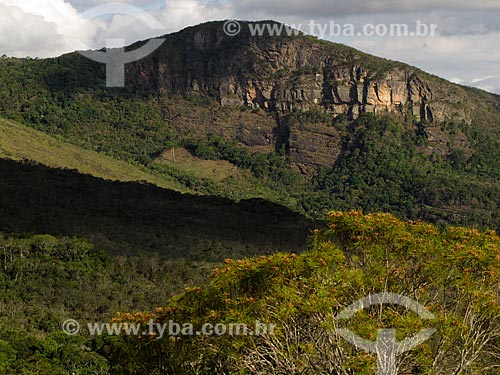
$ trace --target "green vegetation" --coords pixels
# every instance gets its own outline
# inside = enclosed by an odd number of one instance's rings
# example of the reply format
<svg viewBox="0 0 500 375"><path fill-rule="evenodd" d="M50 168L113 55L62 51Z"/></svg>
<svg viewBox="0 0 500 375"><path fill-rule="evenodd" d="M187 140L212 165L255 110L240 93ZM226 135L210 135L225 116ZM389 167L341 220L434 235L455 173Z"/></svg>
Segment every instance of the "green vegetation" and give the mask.
<svg viewBox="0 0 500 375"><path fill-rule="evenodd" d="M186 191L185 187L172 178L168 179L165 175L155 175L149 170L144 167L117 160L100 153L89 151L68 143L12 121L0 119L0 157L5 159L18 160L31 160L50 167L56 168L77 170L79 173L91 175L109 180L128 181L144 181L165 188L181 191Z"/></svg>
<svg viewBox="0 0 500 375"><path fill-rule="evenodd" d="M278 249L302 249L312 223L282 207L257 199L236 203L218 198L186 195L145 184L106 181L72 171L55 169L26 162L22 163L0 159L0 169L4 177L0 182L0 229L10 233L51 233L58 236L20 234L0 235L0 363L0 374L111 374L107 353L96 353L96 347L105 351L99 344L80 337L68 337L60 332L61 323L69 318L85 321L108 321L116 312L151 309L162 304L185 286L204 284L211 269L228 256L239 258L261 254L270 254ZM59 235L81 235L91 240L96 246L83 239Z"/></svg>
<svg viewBox="0 0 500 375"><path fill-rule="evenodd" d="M397 327L397 340L410 337L425 327L438 329L430 339L398 358L399 372L417 374L496 374L500 347L499 263L500 239L495 233L455 227L440 230L433 225L420 222L403 222L388 214L363 215L358 212L342 213L333 211L329 216L327 228L315 232L307 251L299 255L280 253L270 256L239 260L226 259L224 266L215 269L210 283L202 288L190 288L154 311L134 314L118 314L113 321L117 323L177 322L191 323L198 329L205 323L244 323L253 328L256 320L275 325L274 335L246 336L174 336L160 338L153 336L104 336L89 339L87 345L106 358L111 373L128 374L210 374L217 373L240 374L374 374L377 356L368 354L344 341L334 330L340 325L350 329L366 339L374 341L379 327ZM336 314L358 299L385 291L397 293L417 300L434 314L436 320L426 321L407 309L395 305L366 309L358 313L348 321L340 323L334 319Z"/></svg>
<svg viewBox="0 0 500 375"><path fill-rule="evenodd" d="M489 143L483 143L489 151L488 155L476 153L478 161L468 160L464 152L452 154L448 157L437 158L434 154L424 154L420 145L426 142L414 127L406 128L390 117L378 117L366 115L347 125L342 145L343 150L334 167L320 170L314 182L315 193L323 197L319 200L310 198L309 203L318 205L319 201L327 207L316 206L318 210L333 206L343 210L359 207L367 212L376 212L380 210L394 213L401 217L414 218L465 225L476 225L498 229L500 224L500 213L497 208L500 197L500 188L496 166L500 164L499 153L491 148ZM486 167L492 165L488 173L483 173ZM499 146L498 141L492 142Z"/></svg>
<svg viewBox="0 0 500 375"><path fill-rule="evenodd" d="M174 162L166 158L152 157L146 166L135 161L125 162L94 151L90 151L67 142L59 135L51 136L11 120L0 119L0 158L21 161L31 161L54 168L69 169L108 180L121 181L142 181L164 188L186 193L208 194L230 198L236 201L258 197L262 197L291 207L298 206L295 202L286 201L274 188L271 181L266 185L252 174L221 158L219 154L213 162L205 159L211 158L202 153L202 144L191 141L183 142L193 151L193 155L178 147L178 156ZM256 157L233 145L232 149L233 161L247 168L253 161L253 169L262 176L266 167L265 163L268 158L263 155ZM211 150L210 146L204 146L207 150ZM238 152L245 156L237 156ZM267 171L269 176L273 171Z"/></svg>
<svg viewBox="0 0 500 375"><path fill-rule="evenodd" d="M402 222L391 215L331 212L327 228L315 231L307 250L301 254L285 253L236 260L228 259L212 273L211 281L202 288L192 287L171 298L175 274L185 278L182 282L193 285L204 281L194 278L204 266L196 262L187 263L148 256L123 257L111 256L96 249L87 241L76 238L56 238L48 235L26 236L1 236L0 241L0 286L4 292L0 301L0 373L8 375L55 374L211 374L216 373L239 374L301 373L308 375L329 373L342 374L371 374L375 372L376 357L353 347L334 331L340 325L373 342L379 327L396 327L398 341L414 335L423 328L437 328L436 333L427 341L398 358L399 372L417 374L495 374L500 352L500 306L498 300L500 289L500 238L492 231L482 233L474 229L451 227L444 230L422 222ZM114 322L147 324L151 319L156 323L191 323L197 331L205 323L245 323L251 330L257 321L275 325L274 335L170 336L89 336L84 328L80 336L68 336L59 331L61 322L68 318L78 319L84 326L86 322L110 321ZM360 298L384 291L397 293L417 300L434 314L435 320L427 321L410 311L395 305L366 309L341 324L334 318L342 309Z"/></svg>
<svg viewBox="0 0 500 375"><path fill-rule="evenodd" d="M170 35L161 49L139 63L128 66L135 78L123 89L104 89L104 68L75 53L44 60L0 58L0 375L173 374L373 374L376 358L354 348L336 336L333 316L350 303L373 292L390 291L420 300L436 315L434 338L401 357L400 373L496 375L500 356L499 286L500 238L487 228L500 229L500 98L477 90L460 88L419 71L436 93L457 90L450 105L460 113L466 105L473 122L417 123L411 116L383 114L333 117L327 103L318 103L309 111L281 111L268 100L259 108L220 106L221 87L194 86L197 73L217 83L221 73L246 81L268 82L292 77L294 88L321 70L307 63L293 71L277 70L261 55L242 50L247 34L223 41L214 48L186 48L186 40L204 43L197 33L213 23ZM111 320L122 323L171 320L195 323L276 323L276 336L250 337L182 337L66 336L60 332L60 323L69 317L84 322ZM331 66L348 71L361 66L372 71L372 79L382 78L391 69L408 69L405 65L369 56L351 48L297 35L299 50L320 47L337 61ZM368 309L345 324L366 338L374 339L377 327L400 327L398 340L431 323L392 305L383 311ZM327 133L326 149L339 151L329 164L299 164L294 136L308 127ZM278 52L289 39L258 38L251 47ZM305 239L328 217L328 228L315 231L308 248ZM152 71L162 68L171 81L163 83ZM255 102L264 101L264 93L255 92ZM449 224L481 228L486 231L453 227ZM307 152L322 152L313 145Z"/></svg>
<svg viewBox="0 0 500 375"><path fill-rule="evenodd" d="M290 188L299 188L305 181L298 173L291 170L290 165L291 161L283 152L266 154L258 153L252 153L239 146L236 142L229 142L225 141L219 137L210 136L207 140L188 140L185 142L186 148L199 157L210 160L226 160L242 169L248 170L255 178L259 179L260 185L280 191L280 196L290 196Z"/></svg>
<svg viewBox="0 0 500 375"><path fill-rule="evenodd" d="M208 263L184 259L164 258L148 253L131 256L112 256L97 250L86 240L74 238L57 238L47 235L6 237L3 233L0 237L0 286L2 293L0 300L0 374L108 374L109 365L105 358L93 352L83 337L70 337L60 332L61 323L68 318L91 321L110 319L116 311L141 309L147 306L151 308L162 303L183 286L203 282L202 274Z"/></svg>
<svg viewBox="0 0 500 375"><path fill-rule="evenodd" d="M245 177L243 171L231 163L225 160L211 160L207 157L201 158L196 156L184 148L177 147L167 150L155 160L156 162L169 165L192 173L199 178L212 179L220 182L229 178L242 179Z"/></svg>

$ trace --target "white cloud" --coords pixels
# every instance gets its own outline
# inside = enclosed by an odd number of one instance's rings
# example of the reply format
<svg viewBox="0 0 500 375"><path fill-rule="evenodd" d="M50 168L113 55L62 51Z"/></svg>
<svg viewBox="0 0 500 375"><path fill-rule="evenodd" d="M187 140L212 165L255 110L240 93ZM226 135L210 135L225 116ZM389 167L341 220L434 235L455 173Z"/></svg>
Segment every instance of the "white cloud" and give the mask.
<svg viewBox="0 0 500 375"><path fill-rule="evenodd" d="M185 27L194 25L216 19L230 18L234 16L232 4L209 3L198 0L165 0L163 10L162 8L160 16L161 20L167 29L173 31L177 31Z"/></svg>
<svg viewBox="0 0 500 375"><path fill-rule="evenodd" d="M89 0L71 3L63 0L0 0L0 54L19 57L31 56L36 57L50 57L55 56L78 49L101 48L106 45L106 38L125 39L125 44L130 44L138 40L173 32L192 25L218 18L231 17L230 7L196 0L160 0L151 1L147 0L139 1L128 0L122 3L137 6L152 7L143 13L163 25L163 29L151 27L151 23L145 22L133 16L119 13L125 9L116 8L116 14L111 14L107 17L96 17L92 19L86 19L84 15L91 15L94 8L89 6L102 6L110 2L105 1ZM86 8L84 12L79 12L76 7L81 9Z"/></svg>
<svg viewBox="0 0 500 375"><path fill-rule="evenodd" d="M27 14L36 15L40 16L47 22L55 24L59 29L68 23L73 21L79 16L77 11L68 3L62 0L0 0L0 4L7 6L15 6Z"/></svg>
<svg viewBox="0 0 500 375"><path fill-rule="evenodd" d="M17 7L8 7L0 4L0 18L2 21L0 24L0 45L1 47L0 54L4 54L22 57L27 55L36 56L47 56L52 54L47 52L47 48L58 52L63 51L61 40L52 40L50 47L46 45L46 38L48 35L52 36L57 34L55 25L45 22L43 17L31 14L27 14ZM33 33L35 27L37 32Z"/></svg>
<svg viewBox="0 0 500 375"><path fill-rule="evenodd" d="M116 2L134 5L134 6L148 8L152 7L155 8L161 7L164 1L165 0L111 0L107 1L99 0L69 0L68 2L72 4L77 10L81 11L85 11L93 7L101 5L107 2Z"/></svg>
<svg viewBox="0 0 500 375"><path fill-rule="evenodd" d="M475 78L473 79L469 82L462 82L462 84L477 87L487 91L493 92L500 93L500 74L496 75L492 75L480 78Z"/></svg>
<svg viewBox="0 0 500 375"><path fill-rule="evenodd" d="M58 55L72 50L72 39L74 35L78 35L78 39L86 43L91 43L99 25L99 21L86 23L84 27L77 27L82 19L79 13L68 3L62 0L0 0L0 52L8 55L21 57L26 56L49 57Z"/></svg>
<svg viewBox="0 0 500 375"><path fill-rule="evenodd" d="M318 17L322 16L339 17L347 15L401 13L422 12L428 12L438 10L456 11L459 10L474 10L489 11L500 10L500 3L496 0L485 0L473 2L469 0L367 0L311 0L307 1L299 0L276 1L268 0L241 0L234 3L235 7L240 14L247 13L251 14L255 12L266 12L269 14L280 14L284 16L293 16L300 15L304 17Z"/></svg>

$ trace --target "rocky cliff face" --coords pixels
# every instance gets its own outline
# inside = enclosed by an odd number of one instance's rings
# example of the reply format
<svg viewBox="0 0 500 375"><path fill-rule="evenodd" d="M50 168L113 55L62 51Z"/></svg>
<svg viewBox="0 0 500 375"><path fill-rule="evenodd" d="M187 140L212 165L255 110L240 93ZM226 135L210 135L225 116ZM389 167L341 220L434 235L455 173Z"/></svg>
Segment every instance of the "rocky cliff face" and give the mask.
<svg viewBox="0 0 500 375"><path fill-rule="evenodd" d="M358 117L360 113L380 113L386 111L411 114L417 121L424 120L431 122L446 120L446 106L441 105L438 100L433 100L433 93L430 86L409 72L401 70L391 71L381 78L373 78L369 71L360 66L353 66L348 68L323 67L319 73L304 73L297 77L285 77L274 80L250 80L242 82L232 76L228 81L222 82L219 88L220 101L223 106L230 105L245 105L284 112L319 110L330 113L335 117L341 114L345 114L352 118ZM280 69L289 70L288 66Z"/></svg>
<svg viewBox="0 0 500 375"><path fill-rule="evenodd" d="M467 101L467 94L460 87L436 78L409 66L373 57L344 46L317 40L308 36L285 37L263 37L255 38L244 32L236 37L224 35L222 23L215 22L187 29L170 36L161 49L150 58L131 65L132 77L136 77L134 84L143 86L149 90L155 90L161 95L198 95L216 99L221 107L248 107L272 113L278 118L287 113L299 111L315 111L336 117L342 114L353 119L364 113L376 113L391 112L399 115L408 122L424 122L430 126L447 121L471 121L471 115L463 104ZM324 126L303 124L300 128L290 130L290 149L299 162L309 164L330 165L338 153L338 134ZM275 137L276 131L263 135L266 139ZM246 123L244 127L253 127L252 123Z"/></svg>

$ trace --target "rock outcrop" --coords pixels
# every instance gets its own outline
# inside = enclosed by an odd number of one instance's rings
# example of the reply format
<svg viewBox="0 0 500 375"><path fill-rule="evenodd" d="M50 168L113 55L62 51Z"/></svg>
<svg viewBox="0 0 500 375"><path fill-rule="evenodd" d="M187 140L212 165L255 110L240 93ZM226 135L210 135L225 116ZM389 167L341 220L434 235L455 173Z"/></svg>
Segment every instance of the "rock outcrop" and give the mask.
<svg viewBox="0 0 500 375"><path fill-rule="evenodd" d="M236 37L224 35L222 23L214 22L186 29L170 36L160 50L149 58L130 65L136 85L141 85L147 90L154 90L160 95L197 95L215 99L221 107L234 108L247 107L264 111L279 116L290 112L303 111L318 111L334 117L341 115L354 119L363 113L379 113L390 112L400 115L408 122L434 124L456 120L470 122L471 115L464 110L462 104L466 98L458 85L455 94L442 85L452 85L409 66L369 56L346 46L325 42L303 35L292 37L253 37L244 32ZM330 164L338 152L338 135L325 127L303 124L302 128L290 132L290 149L300 162L324 165ZM253 127L248 122L244 127Z"/></svg>

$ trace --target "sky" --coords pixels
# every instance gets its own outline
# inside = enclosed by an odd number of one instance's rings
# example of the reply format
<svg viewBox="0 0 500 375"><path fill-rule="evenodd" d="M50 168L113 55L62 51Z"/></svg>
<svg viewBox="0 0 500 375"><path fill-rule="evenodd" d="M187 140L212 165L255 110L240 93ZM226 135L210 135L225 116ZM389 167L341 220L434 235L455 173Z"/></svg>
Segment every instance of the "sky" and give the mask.
<svg viewBox="0 0 500 375"><path fill-rule="evenodd" d="M115 38L124 39L126 44L139 40L180 30L185 27L212 20L238 19L243 20L274 20L286 23L328 40L343 43L375 55L408 63L455 82L484 89L491 92L500 93L500 0L299 0L117 0L107 8L101 7L112 2L99 0L0 0L0 55L23 57L52 57L78 49L100 48L106 45L106 39ZM392 24L407 24L412 32L417 22L427 26L436 25L435 33L415 36L358 35L366 25L388 27ZM112 10L141 8L147 16L141 21L131 15L117 14ZM349 24L356 29L355 35L338 33L338 30L351 30ZM146 22L148 17L153 17L157 22ZM117 1L132 8L117 5ZM149 27L159 23L162 27ZM107 16L102 15L104 9Z"/></svg>

